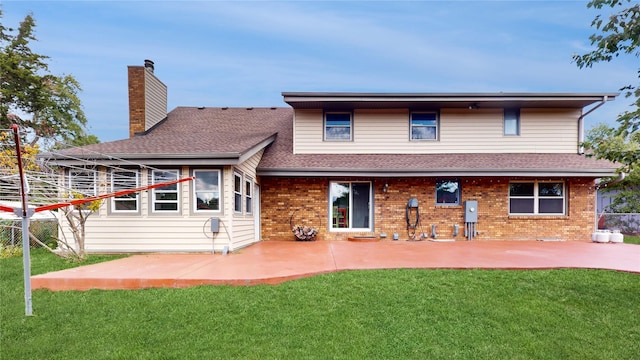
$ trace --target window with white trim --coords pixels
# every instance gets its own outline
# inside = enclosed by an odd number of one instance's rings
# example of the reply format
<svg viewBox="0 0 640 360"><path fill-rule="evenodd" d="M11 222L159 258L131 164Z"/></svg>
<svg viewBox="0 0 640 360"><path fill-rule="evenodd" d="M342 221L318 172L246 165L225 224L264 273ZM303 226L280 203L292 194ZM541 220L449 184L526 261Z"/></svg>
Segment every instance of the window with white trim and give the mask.
<svg viewBox="0 0 640 360"><path fill-rule="evenodd" d="M238 173L234 172L234 212L237 213L242 213L242 176Z"/></svg>
<svg viewBox="0 0 640 360"><path fill-rule="evenodd" d="M152 189L152 204L154 212L178 212L179 208L179 184L176 183ZM151 173L151 184L154 185L178 180L179 173L178 170L153 170Z"/></svg>
<svg viewBox="0 0 640 360"><path fill-rule="evenodd" d="M137 171L118 170L111 173L111 191L115 193L136 188L139 187L139 177ZM139 192L133 192L131 193L125 194L118 196L112 197L112 212L137 212L139 208Z"/></svg>
<svg viewBox="0 0 640 360"><path fill-rule="evenodd" d="M371 210L372 188L370 182L330 182L330 200L329 219L332 219L331 228L334 230L342 229L346 230L367 231L371 230L371 221L372 217Z"/></svg>
<svg viewBox="0 0 640 360"><path fill-rule="evenodd" d="M218 212L221 210L220 203L220 170L194 170L192 175L196 178L193 180L194 186L193 198L194 210L196 212Z"/></svg>
<svg viewBox="0 0 640 360"><path fill-rule="evenodd" d="M522 182L511 182L509 185L509 214L518 215L564 215L566 211L565 182L539 181L524 181Z"/></svg>
<svg viewBox="0 0 640 360"><path fill-rule="evenodd" d="M438 140L438 116L436 112L412 112L411 115L410 124L411 140Z"/></svg>
<svg viewBox="0 0 640 360"><path fill-rule="evenodd" d="M252 179L247 178L246 180L245 178L245 211L248 215L252 213L252 205L253 207L252 197L253 183Z"/></svg>
<svg viewBox="0 0 640 360"><path fill-rule="evenodd" d="M97 194L97 176L96 171L89 169L70 169L68 175L68 181L69 187L72 192L78 193L85 197L96 196Z"/></svg>
<svg viewBox="0 0 640 360"><path fill-rule="evenodd" d="M504 136L516 136L520 135L520 109L504 109Z"/></svg>
<svg viewBox="0 0 640 360"><path fill-rule="evenodd" d="M329 113L325 113L324 125L324 140L331 141L350 141L352 137L352 120L351 113L347 112L331 112Z"/></svg>

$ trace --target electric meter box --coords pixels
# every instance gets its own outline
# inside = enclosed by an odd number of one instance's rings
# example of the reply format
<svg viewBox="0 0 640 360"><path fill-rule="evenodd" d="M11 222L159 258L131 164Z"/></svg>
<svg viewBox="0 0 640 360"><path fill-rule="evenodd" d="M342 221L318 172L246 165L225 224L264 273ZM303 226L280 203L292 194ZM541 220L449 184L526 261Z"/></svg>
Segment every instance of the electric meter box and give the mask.
<svg viewBox="0 0 640 360"><path fill-rule="evenodd" d="M476 223L478 220L478 214L477 216L478 208L478 204L477 200L467 200L465 203L465 212L464 221L467 223Z"/></svg>
<svg viewBox="0 0 640 360"><path fill-rule="evenodd" d="M217 233L218 231L219 233L219 218L215 217L213 217L210 219L211 225L211 232Z"/></svg>

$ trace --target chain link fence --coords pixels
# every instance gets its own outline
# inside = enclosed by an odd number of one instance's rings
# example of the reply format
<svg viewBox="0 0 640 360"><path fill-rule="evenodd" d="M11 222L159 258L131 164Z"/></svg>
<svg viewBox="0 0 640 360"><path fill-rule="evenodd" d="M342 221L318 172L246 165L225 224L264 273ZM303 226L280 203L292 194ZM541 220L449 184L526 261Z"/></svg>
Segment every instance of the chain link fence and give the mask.
<svg viewBox="0 0 640 360"><path fill-rule="evenodd" d="M10 256L13 254L21 254L23 236L22 231L22 220L6 219L0 219L0 257ZM52 248L57 248L58 223L55 219L37 220L31 219L29 230L32 236L36 238L41 242ZM43 246L32 238L30 238L30 248L36 248Z"/></svg>
<svg viewBox="0 0 640 360"><path fill-rule="evenodd" d="M640 235L640 213L601 213L597 220L597 229L617 230L626 235Z"/></svg>

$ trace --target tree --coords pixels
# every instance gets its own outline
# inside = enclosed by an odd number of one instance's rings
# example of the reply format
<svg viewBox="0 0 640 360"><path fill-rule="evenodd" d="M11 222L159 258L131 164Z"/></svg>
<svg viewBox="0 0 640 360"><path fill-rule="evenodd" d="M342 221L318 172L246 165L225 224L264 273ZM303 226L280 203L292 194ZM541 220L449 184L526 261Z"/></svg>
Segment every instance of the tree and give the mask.
<svg viewBox="0 0 640 360"><path fill-rule="evenodd" d="M80 85L72 75L57 76L50 73L46 61L49 57L34 53L29 46L31 41L37 41L34 35L35 21L31 15L27 15L17 29L8 28L0 23L0 128L7 129L13 124L19 124L22 133L29 138L24 141L32 145L39 143L48 148L72 143L81 145L98 142L96 137L86 133L87 121L78 95L81 90ZM0 8L0 20L3 13Z"/></svg>
<svg viewBox="0 0 640 360"><path fill-rule="evenodd" d="M626 178L621 182L611 183L610 189L619 191L612 204L612 210L620 212L640 212L640 68L638 68L638 83L625 85L620 89L627 98L635 98L631 106L631 110L625 111L616 119L618 126L612 127L602 124L590 131L584 144L590 156L609 160L619 164L619 172L626 174ZM608 62L622 55L640 57L640 4L631 2L631 0L591 0L586 7L601 9L607 6L615 12L605 20L601 15L596 16L591 25L595 27L597 32L589 37L591 45L595 45L597 49L585 54L572 56L579 68L591 67L598 62Z"/></svg>

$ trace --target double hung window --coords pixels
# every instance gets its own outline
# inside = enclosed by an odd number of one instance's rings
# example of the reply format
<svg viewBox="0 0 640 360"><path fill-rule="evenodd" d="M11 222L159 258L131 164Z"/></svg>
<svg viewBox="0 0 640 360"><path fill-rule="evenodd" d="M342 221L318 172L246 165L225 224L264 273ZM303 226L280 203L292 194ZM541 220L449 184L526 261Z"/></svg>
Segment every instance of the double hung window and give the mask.
<svg viewBox="0 0 640 360"><path fill-rule="evenodd" d="M250 179L245 179L245 211L248 215L252 213L252 205L253 207L252 199L253 181Z"/></svg>
<svg viewBox="0 0 640 360"><path fill-rule="evenodd" d="M533 182L513 182L509 184L509 213L517 215L525 214L542 215L565 215L565 186L563 182L541 182L535 181Z"/></svg>
<svg viewBox="0 0 640 360"><path fill-rule="evenodd" d="M331 229L368 230L371 228L371 201L372 197L371 188L371 183L367 182L330 182L330 205L331 203L329 218L332 219Z"/></svg>
<svg viewBox="0 0 640 360"><path fill-rule="evenodd" d="M153 212L177 212L179 208L179 200L178 183L152 189ZM151 181L152 185L160 184L164 182L168 182L178 180L178 170L153 170L151 176Z"/></svg>
<svg viewBox="0 0 640 360"><path fill-rule="evenodd" d="M350 141L352 137L352 120L351 113L345 112L335 113L325 113L324 139L328 141Z"/></svg>
<svg viewBox="0 0 640 360"><path fill-rule="evenodd" d="M237 213L242 213L242 176L238 173L234 172L234 212Z"/></svg>
<svg viewBox="0 0 640 360"><path fill-rule="evenodd" d="M75 198L77 193L78 194L83 197L97 196L96 181L96 171L89 169L71 169L68 174L69 178L68 183L69 183L69 187L72 193L71 196Z"/></svg>
<svg viewBox="0 0 640 360"><path fill-rule="evenodd" d="M220 170L193 170L193 176L195 177L194 184L194 195L195 212L216 211L221 211L220 202Z"/></svg>
<svg viewBox="0 0 640 360"><path fill-rule="evenodd" d="M438 117L436 112L415 112L411 114L410 124L411 130L411 140L437 140L438 136Z"/></svg>
<svg viewBox="0 0 640 360"><path fill-rule="evenodd" d="M118 170L111 173L111 192L116 193L132 189L139 187L139 177L137 171ZM139 208L139 192L133 192L113 197L112 200L112 212L137 212Z"/></svg>

